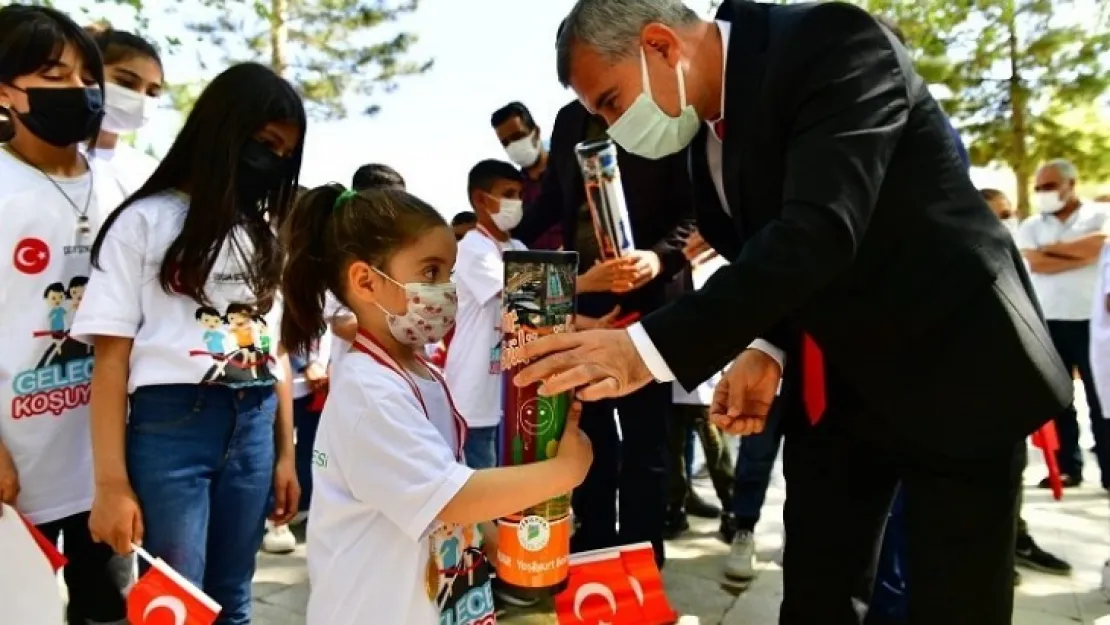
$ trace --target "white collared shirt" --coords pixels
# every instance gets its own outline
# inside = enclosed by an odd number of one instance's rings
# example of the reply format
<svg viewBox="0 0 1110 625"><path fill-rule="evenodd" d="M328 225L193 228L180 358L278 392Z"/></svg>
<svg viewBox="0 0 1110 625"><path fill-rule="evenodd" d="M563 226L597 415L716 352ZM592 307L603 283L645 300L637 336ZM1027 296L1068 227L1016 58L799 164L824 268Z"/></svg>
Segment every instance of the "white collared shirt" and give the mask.
<svg viewBox="0 0 1110 625"><path fill-rule="evenodd" d="M661 382L670 382L676 380L675 376L641 325L637 323L628 328L629 335L637 351L654 377ZM706 143L707 151L707 162L713 183L718 195L722 209L731 216L731 211L724 188L722 167L723 161L723 144L712 125L718 120L704 122L710 127ZM727 64L731 24L724 21L715 21L721 35L722 51L721 117L725 111L725 86L727 82ZM757 339L748 347L765 352L783 366L786 354L781 349L762 339Z"/></svg>

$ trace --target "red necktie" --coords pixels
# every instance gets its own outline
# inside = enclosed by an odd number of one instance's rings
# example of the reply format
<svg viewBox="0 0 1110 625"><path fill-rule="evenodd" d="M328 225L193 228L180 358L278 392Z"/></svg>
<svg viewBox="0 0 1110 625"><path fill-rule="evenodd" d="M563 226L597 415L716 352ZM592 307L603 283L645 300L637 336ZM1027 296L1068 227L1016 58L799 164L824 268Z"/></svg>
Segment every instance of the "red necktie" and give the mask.
<svg viewBox="0 0 1110 625"><path fill-rule="evenodd" d="M801 354L801 361L803 381L803 401L807 415L811 424L816 425L823 416L826 406L826 400L823 356L820 348L808 333L804 333ZM711 123L711 127L719 140L724 141L725 123L723 118Z"/></svg>

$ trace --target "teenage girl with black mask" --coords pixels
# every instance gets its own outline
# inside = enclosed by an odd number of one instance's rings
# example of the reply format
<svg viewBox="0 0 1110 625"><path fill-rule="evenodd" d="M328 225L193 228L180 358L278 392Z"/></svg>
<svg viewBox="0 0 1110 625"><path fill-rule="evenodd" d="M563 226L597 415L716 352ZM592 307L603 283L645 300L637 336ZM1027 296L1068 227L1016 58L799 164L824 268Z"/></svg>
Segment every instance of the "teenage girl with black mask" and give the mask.
<svg viewBox="0 0 1110 625"><path fill-rule="evenodd" d="M280 224L295 194L305 127L304 105L290 84L260 64L240 64L218 75L200 96L176 140L147 182L109 217L92 250L93 271L73 333L96 346L98 359L92 382L92 430L96 487L91 522L92 535L125 554L138 542L222 605L218 625L244 625L250 622L251 581L267 515L277 522L287 522L296 512L299 489L295 476L288 358L276 352L268 330L281 322L269 316L282 273L283 256L268 218Z"/></svg>
<svg viewBox="0 0 1110 625"><path fill-rule="evenodd" d="M89 423L89 377L93 361L91 349L69 336L73 317L82 301L90 270L90 247L104 218L122 199L113 182L92 169L79 146L95 136L102 116L103 69L96 45L80 27L63 14L50 8L10 5L0 9L0 106L10 113L10 141L0 148L0 251L9 262L0 265L0 391L0 502L13 506L53 541L64 534L70 624L122 623L125 616L121 593L108 569L113 551L92 541L88 525L93 492Z"/></svg>
<svg viewBox="0 0 1110 625"><path fill-rule="evenodd" d="M86 27L100 50L105 70L105 114L95 145L94 158L109 164L121 186L127 194L133 193L147 179L159 163L155 158L120 141L120 135L137 131L146 124L163 90L164 72L158 51L150 42L132 33L98 25Z"/></svg>

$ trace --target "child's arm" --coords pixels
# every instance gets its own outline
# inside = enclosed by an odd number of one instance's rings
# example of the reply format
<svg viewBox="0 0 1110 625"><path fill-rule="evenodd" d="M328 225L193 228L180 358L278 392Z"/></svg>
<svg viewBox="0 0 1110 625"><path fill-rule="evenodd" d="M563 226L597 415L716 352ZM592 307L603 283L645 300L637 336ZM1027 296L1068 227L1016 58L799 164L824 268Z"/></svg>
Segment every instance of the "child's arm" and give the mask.
<svg viewBox="0 0 1110 625"><path fill-rule="evenodd" d="M295 469L292 379L293 375L288 355L283 346L279 344L275 367L279 367L279 379L274 383L278 402L274 428L276 462L274 478L274 507L271 519L276 523L285 523L292 519L298 511L300 491Z"/></svg>
<svg viewBox="0 0 1110 625"><path fill-rule="evenodd" d="M476 471L437 516L444 523L471 524L506 516L547 500L568 493L582 482L592 461L592 451L589 441L579 428L580 406L575 402L568 417L566 429L560 442L557 458L519 466L495 468Z"/></svg>

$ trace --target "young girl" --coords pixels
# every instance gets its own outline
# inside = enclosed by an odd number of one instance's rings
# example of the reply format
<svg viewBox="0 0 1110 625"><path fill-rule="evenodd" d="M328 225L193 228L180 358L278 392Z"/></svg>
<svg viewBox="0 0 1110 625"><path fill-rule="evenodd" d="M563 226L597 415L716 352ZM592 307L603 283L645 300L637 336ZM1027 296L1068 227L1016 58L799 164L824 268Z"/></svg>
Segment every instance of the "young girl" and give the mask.
<svg viewBox="0 0 1110 625"><path fill-rule="evenodd" d="M280 278L283 256L266 214L280 222L295 191L305 127L303 104L291 86L263 65L242 63L218 75L203 92L165 158L144 185L108 218L92 250L93 269L73 333L94 344L99 359L92 380L92 427L96 491L90 523L93 535L124 554L138 541L223 606L217 624L240 625L250 623L251 583L272 487L276 500L272 516L283 523L295 513L299 493L295 476L289 388L274 377L289 364L274 348L257 316L270 310Z"/></svg>
<svg viewBox="0 0 1110 625"><path fill-rule="evenodd" d="M47 8L10 5L0 9L0 105L10 113L10 142L0 148L0 249L8 260L0 268L0 332L4 349L0 353L0 501L14 506L53 541L64 535L70 624L121 623L125 616L121 592L109 571L112 550L94 543L87 527L93 492L88 406L92 355L87 346L72 339L69 329L82 298L90 269L90 247L105 216L123 199L115 184L92 171L79 146L95 136L102 114L103 67L95 44L82 29L62 13Z"/></svg>
<svg viewBox="0 0 1110 625"><path fill-rule="evenodd" d="M103 58L105 70L105 114L93 152L93 158L109 163L125 192L130 195L149 177L159 163L153 157L119 141L121 134L137 131L147 122L162 92L164 76L161 60L155 47L143 38L128 32L100 26L90 26L85 29L92 34Z"/></svg>
<svg viewBox="0 0 1110 625"><path fill-rule="evenodd" d="M284 310L281 338L291 352L304 352L325 328L325 294L329 289L358 319L358 332L351 352L336 363L314 450L314 491L308 535L308 561L311 589L307 625L361 625L367 623L429 625L446 622L461 625L494 623L488 573L475 524L509 514L571 490L582 481L593 457L588 442L578 429L575 409L556 459L519 467L472 470L461 459L466 426L453 404L441 374L421 357L423 346L440 340L453 325L457 299L450 276L457 252L452 230L436 210L404 191L372 190L357 193L326 185L309 192L297 205L284 229L289 258L283 278Z"/></svg>

